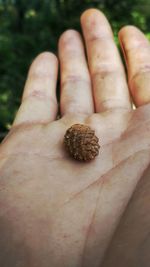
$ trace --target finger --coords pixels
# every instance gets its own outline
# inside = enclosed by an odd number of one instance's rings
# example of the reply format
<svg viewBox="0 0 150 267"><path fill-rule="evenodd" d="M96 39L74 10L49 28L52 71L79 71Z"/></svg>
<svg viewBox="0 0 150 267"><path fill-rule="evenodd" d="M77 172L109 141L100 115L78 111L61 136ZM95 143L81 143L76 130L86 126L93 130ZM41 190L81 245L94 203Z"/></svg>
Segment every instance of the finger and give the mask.
<svg viewBox="0 0 150 267"><path fill-rule="evenodd" d="M18 111L17 115L13 124L13 126L24 123L45 123L54 120L56 116L57 112L56 88L57 75L57 71L58 65L56 56L48 52L44 52L37 57L33 62L30 68L25 86L21 105Z"/></svg>
<svg viewBox="0 0 150 267"><path fill-rule="evenodd" d="M120 58L118 50L113 39L112 31L108 22L105 16L99 11L95 9L90 9L85 11L81 17L81 22L86 45L89 65L93 86L94 95L96 110L98 112L103 111L114 108L124 108L131 109L130 97L128 89L124 70L123 65Z"/></svg>
<svg viewBox="0 0 150 267"><path fill-rule="evenodd" d="M150 44L142 32L135 27L133 26L127 26L120 30L119 37L120 41L124 54L127 66L128 71L128 75L129 85L133 99L136 105L136 106L140 106L150 102L150 85L149 87L150 81Z"/></svg>
<svg viewBox="0 0 150 267"><path fill-rule="evenodd" d="M88 114L93 113L94 109L90 77L85 57L83 44L79 33L73 30L69 30L64 32L59 41L59 54L61 69L61 95L60 99L61 113L62 115L70 113L83 113Z"/></svg>

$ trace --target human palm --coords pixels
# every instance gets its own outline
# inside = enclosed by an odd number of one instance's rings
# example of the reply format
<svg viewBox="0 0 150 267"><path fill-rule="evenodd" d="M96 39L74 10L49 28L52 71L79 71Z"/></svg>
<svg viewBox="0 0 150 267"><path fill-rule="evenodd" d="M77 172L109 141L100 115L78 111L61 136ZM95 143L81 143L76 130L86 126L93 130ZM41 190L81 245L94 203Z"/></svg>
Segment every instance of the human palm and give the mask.
<svg viewBox="0 0 150 267"><path fill-rule="evenodd" d="M109 26L103 15L96 10L88 10L82 17L82 24L87 50L91 79L88 70L85 59L81 40L78 33L74 31L68 31L61 37L59 45L59 53L61 68L62 91L61 96L61 110L62 118L54 121L57 113L56 101L54 92L56 82L57 64L56 59L52 54L46 53L40 55L34 62L30 70L24 93L22 105L18 113L11 131L1 146L1 167L2 177L0 181L1 194L0 199L0 205L3 207L0 212L1 219L0 228L1 238L0 247L3 252L0 258L0 265L9 267L16 266L22 267L27 266L43 266L96 267L100 265L114 233L139 180L150 161L150 153L149 149L150 141L149 135L150 127L149 114L150 110L149 99L149 93L146 86L149 78L148 72L143 72L137 58L135 64L131 55L128 55L128 65L133 99L139 108L132 110L128 89L122 64L112 38ZM95 159L89 162L79 162L72 159L64 149L63 138L67 128L76 123L88 124L94 130L99 138L100 148L100 153ZM133 40L129 41L127 35L134 33L134 40L141 40L145 49L150 50L147 40L137 29L130 27L122 31L122 39L126 40L124 45L133 45ZM91 83L93 87L93 98L92 96ZM109 50L104 51L105 45ZM132 78L139 73L136 79ZM144 95L140 90L145 90ZM89 31L92 25L93 31ZM127 53L131 52L128 47ZM139 65L139 72L136 71Z"/></svg>

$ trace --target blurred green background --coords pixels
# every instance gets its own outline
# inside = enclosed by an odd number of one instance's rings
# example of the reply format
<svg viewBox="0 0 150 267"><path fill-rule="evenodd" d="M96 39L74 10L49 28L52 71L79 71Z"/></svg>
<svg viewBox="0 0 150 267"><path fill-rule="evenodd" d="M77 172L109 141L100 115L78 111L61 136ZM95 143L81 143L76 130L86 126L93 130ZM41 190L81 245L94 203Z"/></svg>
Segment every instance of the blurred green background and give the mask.
<svg viewBox="0 0 150 267"><path fill-rule="evenodd" d="M23 88L29 66L35 56L39 53L45 50L55 52L57 55L57 44L60 34L68 28L73 28L81 31L80 26L79 19L82 12L89 7L93 7L101 9L108 17L112 25L117 43L117 31L124 25L130 24L138 26L150 39L150 0L124 0L120 1L116 0L97 0L93 1L87 0L80 1L76 0L0 0L0 141L5 136L11 124L20 102Z"/></svg>

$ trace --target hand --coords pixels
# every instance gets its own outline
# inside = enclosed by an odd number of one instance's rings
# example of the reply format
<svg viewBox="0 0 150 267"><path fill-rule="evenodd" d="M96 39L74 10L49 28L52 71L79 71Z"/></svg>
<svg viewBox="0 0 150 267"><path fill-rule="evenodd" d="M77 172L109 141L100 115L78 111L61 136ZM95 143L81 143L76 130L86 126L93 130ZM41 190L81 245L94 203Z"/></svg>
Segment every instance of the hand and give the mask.
<svg viewBox="0 0 150 267"><path fill-rule="evenodd" d="M130 26L123 28L118 35L127 65L129 85L128 89L124 68L114 41L111 29L103 13L91 8L82 14L81 21L88 59L89 70L86 61L82 40L78 32L71 30L66 31L61 37L59 43L59 56L61 68L61 94L60 101L61 119L56 120L57 112L56 90L57 72L58 64L57 59L52 53L41 53L31 65L24 91L22 103L10 132L2 144L0 152L0 170L1 174L0 183L0 252L0 266L6 267L42 267L74 267L99 267L115 231L139 180L150 163L150 121L149 117L150 107L150 89L148 85L150 81L150 45L145 37L137 28ZM83 123L88 125L94 130L99 138L101 147L99 155L95 160L85 163L74 161L65 151L63 145L63 138L67 128L76 123ZM133 111L129 89L137 109Z"/></svg>

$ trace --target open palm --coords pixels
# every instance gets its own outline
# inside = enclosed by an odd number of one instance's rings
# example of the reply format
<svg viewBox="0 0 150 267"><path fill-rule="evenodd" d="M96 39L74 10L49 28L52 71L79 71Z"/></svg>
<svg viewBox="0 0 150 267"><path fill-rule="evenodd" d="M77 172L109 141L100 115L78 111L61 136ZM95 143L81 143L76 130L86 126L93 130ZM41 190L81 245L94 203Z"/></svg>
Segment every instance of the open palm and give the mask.
<svg viewBox="0 0 150 267"><path fill-rule="evenodd" d="M103 14L97 10L92 9L87 11L82 15L81 20L85 41L88 59L89 71L85 58L83 45L80 35L76 31L70 30L62 35L59 42L59 55L61 67L61 97L60 104L62 119L55 120L57 113L57 103L55 93L57 74L57 59L52 53L43 53L36 58L30 69L23 96L23 101L16 117L13 127L1 146L1 161L0 166L1 170L0 187L1 192L0 199L0 233L2 237L0 243L0 266L39 267L60 267L99 267L115 231L139 180L150 161L150 121L149 117L150 109L150 92L147 85L150 81L150 77L148 73L150 56L150 45L142 33L134 27L125 27L120 33L120 41L122 45L128 69L129 84L134 102L138 108L132 111L131 99L126 80L125 72L116 47L109 24ZM90 162L79 162L70 158L63 146L63 138L67 128L76 123L88 124L96 132L101 146L99 156Z"/></svg>

